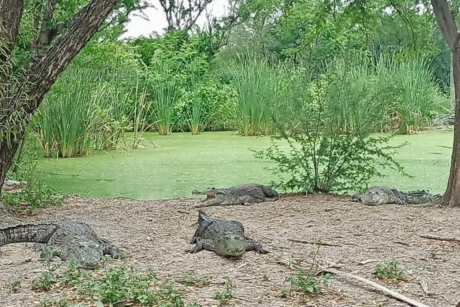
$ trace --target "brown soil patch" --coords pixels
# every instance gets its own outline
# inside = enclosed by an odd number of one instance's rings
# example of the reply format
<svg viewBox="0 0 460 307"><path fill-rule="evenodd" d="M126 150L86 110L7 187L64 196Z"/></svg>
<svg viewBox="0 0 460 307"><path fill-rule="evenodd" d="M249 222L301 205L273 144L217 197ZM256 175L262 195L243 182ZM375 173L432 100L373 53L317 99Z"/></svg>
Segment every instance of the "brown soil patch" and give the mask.
<svg viewBox="0 0 460 307"><path fill-rule="evenodd" d="M314 245L293 242L289 239L313 241L320 239L324 242L340 246L322 246L318 258L324 263L335 263L340 260L341 269L375 281L372 275L376 262L360 265L362 261L373 259L383 262L397 259L408 276L408 280L397 284L385 284L390 288L427 305L439 307L454 307L460 300L460 244L455 242L444 242L419 238L419 234L432 234L450 237L460 237L460 209L388 205L377 207L371 207L349 202L349 198L327 195L312 195L308 196L286 196L276 202L262 203L248 207L238 206L205 208L211 216L237 220L243 223L248 236L260 241L270 254L264 255L248 252L239 260L224 259L207 250L191 256L183 251L191 247L188 243L197 226L197 211L193 206L195 200L185 199L150 201L72 198L61 208L48 208L26 219L30 221L68 219L86 222L92 225L98 234L118 244L127 254L126 259L110 261L111 267L125 264L132 265L141 270L150 266L157 272L160 278L190 271L212 276L213 281L210 285L200 288L185 286L184 296L187 300L195 299L204 306L217 306L218 302L212 298L215 292L223 290L222 277L229 276L234 285L234 297L228 306L406 306L406 304L387 297L366 286L346 283L336 276L331 281L329 289L325 294L312 298L303 298L300 294L284 299L280 297L281 290L288 286L283 280L294 272L286 266L279 263L279 259L299 258L304 260L315 249ZM15 244L3 247L0 256L0 306L37 306L39 301L45 297L58 298L66 295L55 290L50 293L35 293L30 288L32 280L46 270L29 244ZM17 293L8 293L10 282L17 279L22 281L22 289ZM422 290L419 282L427 282L432 294L427 296Z"/></svg>

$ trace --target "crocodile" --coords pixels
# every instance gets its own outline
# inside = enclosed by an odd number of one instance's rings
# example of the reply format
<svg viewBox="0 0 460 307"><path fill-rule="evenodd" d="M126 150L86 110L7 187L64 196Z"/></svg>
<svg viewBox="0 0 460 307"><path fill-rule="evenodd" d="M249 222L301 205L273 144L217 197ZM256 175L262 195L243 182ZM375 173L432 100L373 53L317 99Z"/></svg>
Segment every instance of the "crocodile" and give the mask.
<svg viewBox="0 0 460 307"><path fill-rule="evenodd" d="M442 197L438 194L433 194L428 191L424 190L411 191L407 192L401 191L384 186L374 186L369 189L363 193L352 196L352 201L358 202L362 202L368 205L396 204L402 205L411 204L422 204L431 203L437 201Z"/></svg>
<svg viewBox="0 0 460 307"><path fill-rule="evenodd" d="M198 190L193 191L192 194L197 195L207 195L207 198L196 205L197 208L213 206L243 205L250 205L256 203L267 201L275 201L279 199L279 193L269 186L253 183L238 185L228 188L209 189L200 191Z"/></svg>
<svg viewBox="0 0 460 307"><path fill-rule="evenodd" d="M119 250L115 245L105 239L99 238L89 224L71 221L56 221L54 222L43 222L27 224L23 224L2 228L0 228L0 247L7 244L22 242L31 242L36 243L36 249L41 250L40 259L46 261L50 261L55 255L65 261L74 261L81 267L85 269L94 269L98 264L104 255L110 255L113 259L118 258Z"/></svg>
<svg viewBox="0 0 460 307"><path fill-rule="evenodd" d="M195 247L188 251L191 253L197 253L204 249L207 250L212 251L221 256L228 257L240 257L247 251L253 250L261 254L269 253L265 250L264 250L261 244L249 238L244 235L244 227L240 222L236 221L217 219L211 217L202 210L199 210L199 216L198 218L199 226L195 232L191 241L190 244L196 244Z"/></svg>
<svg viewBox="0 0 460 307"><path fill-rule="evenodd" d="M2 189L3 192L15 192L19 191L28 184L26 183L28 182L21 181L17 181L13 180L5 179Z"/></svg>

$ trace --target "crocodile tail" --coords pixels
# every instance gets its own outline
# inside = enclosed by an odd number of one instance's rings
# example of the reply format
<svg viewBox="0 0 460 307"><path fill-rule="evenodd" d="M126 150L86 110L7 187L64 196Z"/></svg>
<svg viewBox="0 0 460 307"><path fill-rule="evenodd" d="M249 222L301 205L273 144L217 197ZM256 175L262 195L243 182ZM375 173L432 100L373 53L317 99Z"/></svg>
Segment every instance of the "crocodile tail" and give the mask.
<svg viewBox="0 0 460 307"><path fill-rule="evenodd" d="M0 228L0 246L12 243L27 242L42 243L46 243L50 237L54 232L56 228L55 224L47 223L48 224L42 223L44 224L27 224Z"/></svg>

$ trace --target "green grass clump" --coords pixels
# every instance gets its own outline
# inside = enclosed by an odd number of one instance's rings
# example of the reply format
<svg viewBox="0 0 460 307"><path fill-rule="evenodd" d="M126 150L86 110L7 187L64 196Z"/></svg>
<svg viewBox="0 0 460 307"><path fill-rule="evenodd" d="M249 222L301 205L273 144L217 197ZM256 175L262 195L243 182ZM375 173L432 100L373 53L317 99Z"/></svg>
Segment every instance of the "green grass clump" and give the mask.
<svg viewBox="0 0 460 307"><path fill-rule="evenodd" d="M186 284L187 285L201 287L207 285L211 282L212 278L208 276L200 276L193 272L186 272L188 273L184 273L176 280L180 283Z"/></svg>
<svg viewBox="0 0 460 307"><path fill-rule="evenodd" d="M53 300L46 298L42 300L41 299L39 306L40 307L70 307L69 303L68 305L68 300L64 298L64 299L57 300ZM78 306L79 307L83 305L72 305L72 307L74 307Z"/></svg>
<svg viewBox="0 0 460 307"><path fill-rule="evenodd" d="M52 289L53 285L55 285L59 280L59 275L58 275L53 271L48 271L50 272L45 272L43 273L36 279L32 282L32 290L39 291L48 291Z"/></svg>
<svg viewBox="0 0 460 307"><path fill-rule="evenodd" d="M272 133L272 108L279 102L280 96L281 83L283 79L281 66L271 67L268 61L254 57L245 58L241 57L238 62L233 62L228 64L228 70L231 76L233 84L238 94L237 114L236 116L237 120L236 125L240 133L245 136L260 135L268 135Z"/></svg>
<svg viewBox="0 0 460 307"><path fill-rule="evenodd" d="M228 303L233 296L233 295L232 291L233 287L231 280L230 281L229 277L224 277L225 281L225 290L221 292L217 292L214 294L214 298L220 302L220 305L224 305Z"/></svg>
<svg viewBox="0 0 460 307"><path fill-rule="evenodd" d="M19 292L21 288L22 287L21 282L20 280L13 280L10 284L9 286L10 290L10 292L15 293Z"/></svg>
<svg viewBox="0 0 460 307"><path fill-rule="evenodd" d="M304 269L299 268L295 273L289 276L286 280L290 283L291 289L309 295L316 295L321 293L327 289L328 283L332 275L328 274L318 276L318 274L310 270Z"/></svg>
<svg viewBox="0 0 460 307"><path fill-rule="evenodd" d="M394 260L389 262L377 265L373 274L376 278L389 281L395 283L402 281L406 279L406 274L399 267L400 263Z"/></svg>
<svg viewBox="0 0 460 307"><path fill-rule="evenodd" d="M33 283L32 289L36 291L49 291L54 288L69 288L73 289L75 294L71 299L72 302L82 302L85 306L90 303L96 306L146 306L197 307L200 305L195 302L186 303L183 299L181 293L170 284L160 283L155 273L149 269L143 274L138 273L133 267L120 266L100 271L89 271L81 269L74 262L69 262L67 267L62 270L58 270L60 266L49 267L47 272L42 273ZM44 299L42 306L68 306L52 300ZM188 278L187 280L197 280ZM199 279L201 283L204 280Z"/></svg>

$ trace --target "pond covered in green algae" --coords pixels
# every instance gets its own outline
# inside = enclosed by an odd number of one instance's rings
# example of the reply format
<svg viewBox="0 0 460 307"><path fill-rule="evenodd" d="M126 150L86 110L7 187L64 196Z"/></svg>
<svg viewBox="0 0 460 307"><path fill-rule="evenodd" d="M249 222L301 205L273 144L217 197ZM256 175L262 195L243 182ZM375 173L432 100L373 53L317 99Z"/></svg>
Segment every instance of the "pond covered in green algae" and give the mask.
<svg viewBox="0 0 460 307"><path fill-rule="evenodd" d="M144 135L154 143L144 141L146 147L137 150L100 152L92 156L67 159L41 159L37 168L38 174L58 192L67 194L74 193L82 196L97 197L126 197L140 199L154 199L184 197L191 197L191 190L209 187L224 187L242 183L253 182L268 183L275 178L265 167L271 165L270 162L256 159L252 150L266 149L270 143L269 137L242 137L232 132L207 132L194 137L187 133L176 133L169 136L160 136L154 133ZM415 189L429 189L436 192L443 192L447 181L453 136L452 132L429 131L418 135L408 136L397 136L392 140L392 144L410 143L407 147L401 149L396 158L414 178L405 178L395 173L386 178L376 180L372 184L382 184L406 190Z"/></svg>

